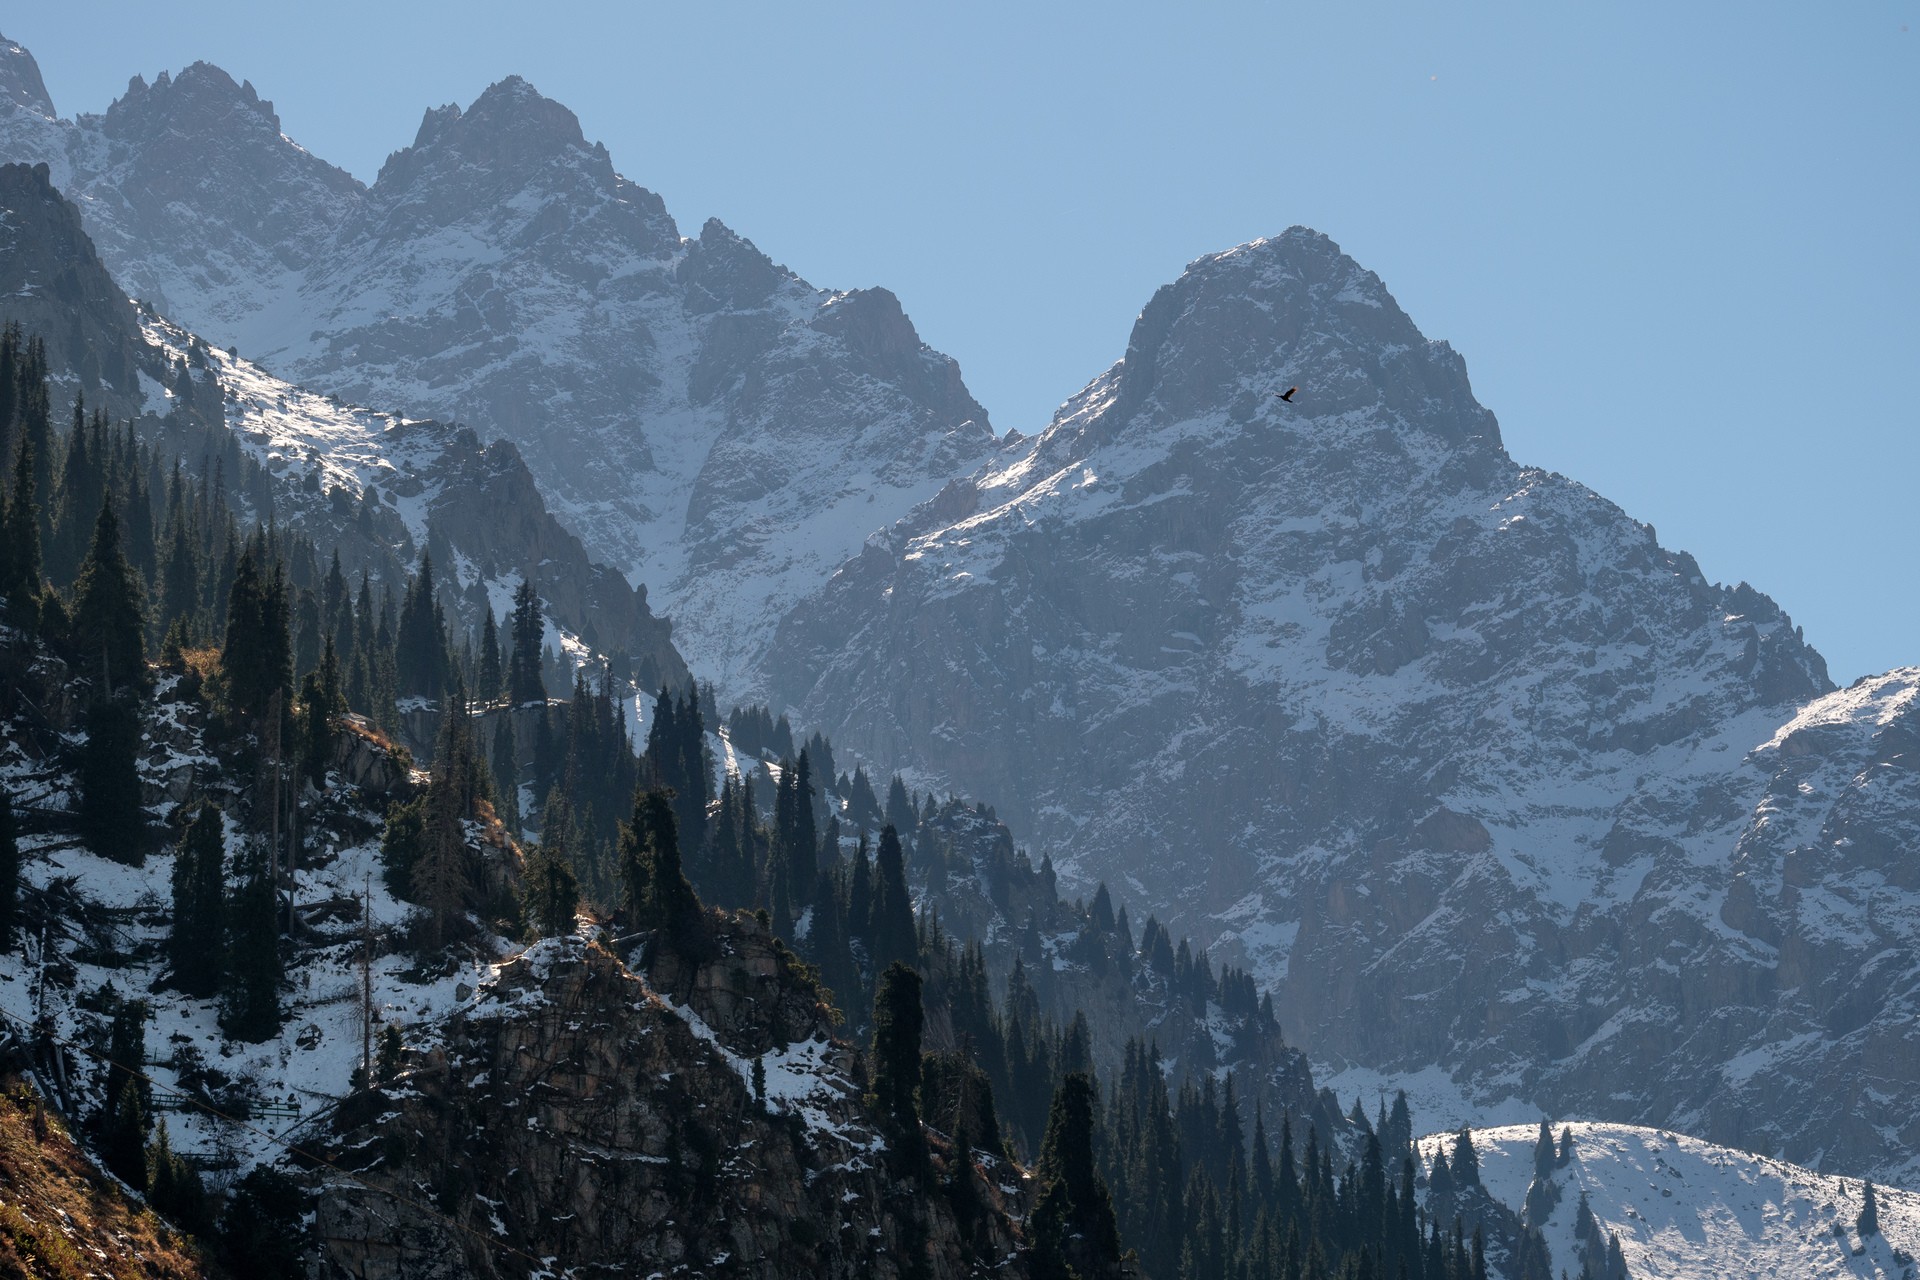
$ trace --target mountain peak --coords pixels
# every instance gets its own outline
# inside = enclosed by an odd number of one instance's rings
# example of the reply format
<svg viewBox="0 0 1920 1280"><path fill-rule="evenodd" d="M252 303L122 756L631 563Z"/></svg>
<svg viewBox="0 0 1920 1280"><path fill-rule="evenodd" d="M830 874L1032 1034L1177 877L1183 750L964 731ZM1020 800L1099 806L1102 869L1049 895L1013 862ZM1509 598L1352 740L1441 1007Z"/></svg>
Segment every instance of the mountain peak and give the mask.
<svg viewBox="0 0 1920 1280"><path fill-rule="evenodd" d="M10 104L52 119L56 116L55 108L47 91L36 61L24 46L0 36L0 104Z"/></svg>
<svg viewBox="0 0 1920 1280"><path fill-rule="evenodd" d="M146 136L169 131L213 136L230 131L230 121L251 119L251 127L279 136L282 124L271 101L261 99L250 81L236 82L225 70L211 63L199 60L173 75L163 70L149 86L142 76L131 77L126 92L108 107L105 117L106 132L115 137Z"/></svg>
<svg viewBox="0 0 1920 1280"><path fill-rule="evenodd" d="M559 157L580 157L597 183L611 186L616 179L605 147L586 144L577 116L567 107L539 93L530 82L514 75L490 85L464 111L452 104L426 111L413 145L389 156L376 180L375 187L404 192L429 173L448 175L463 168L484 176L485 184L502 192L524 187Z"/></svg>
<svg viewBox="0 0 1920 1280"><path fill-rule="evenodd" d="M1158 290L1136 320L1118 375L1115 406L1126 419L1151 407L1174 420L1220 413L1246 418L1267 394L1297 383L1303 390L1294 414L1315 417L1381 410L1404 426L1460 443L1476 437L1498 446L1500 433L1493 416L1473 399L1464 364L1448 344L1426 339L1372 271L1364 269L1321 232L1297 225L1274 237L1257 239L1193 261L1176 281Z"/></svg>
<svg viewBox="0 0 1920 1280"><path fill-rule="evenodd" d="M550 132L556 140L575 146L585 146L578 119L572 111L562 104L541 94L530 82L517 75L511 75L487 87L475 101L467 113L468 121L494 123L502 126L525 128L531 126Z"/></svg>

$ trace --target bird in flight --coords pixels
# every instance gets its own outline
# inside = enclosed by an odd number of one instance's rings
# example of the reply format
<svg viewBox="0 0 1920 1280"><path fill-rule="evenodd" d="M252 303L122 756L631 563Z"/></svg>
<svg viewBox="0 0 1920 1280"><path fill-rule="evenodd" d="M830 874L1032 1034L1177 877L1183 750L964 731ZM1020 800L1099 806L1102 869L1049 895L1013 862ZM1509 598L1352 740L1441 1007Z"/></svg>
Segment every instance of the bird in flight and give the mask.
<svg viewBox="0 0 1920 1280"><path fill-rule="evenodd" d="M1295 386L1290 386L1288 390L1283 393L1279 392L1275 393L1276 397L1284 402L1291 404L1295 395L1299 389L1297 385Z"/></svg>

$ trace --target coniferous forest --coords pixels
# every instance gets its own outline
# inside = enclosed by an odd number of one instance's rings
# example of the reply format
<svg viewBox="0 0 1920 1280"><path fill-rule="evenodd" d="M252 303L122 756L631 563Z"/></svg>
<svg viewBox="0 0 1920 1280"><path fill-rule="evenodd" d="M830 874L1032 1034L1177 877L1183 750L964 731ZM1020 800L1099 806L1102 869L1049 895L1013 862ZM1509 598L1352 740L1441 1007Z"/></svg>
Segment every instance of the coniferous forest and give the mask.
<svg viewBox="0 0 1920 1280"><path fill-rule="evenodd" d="M296 874L354 772L378 756L392 777L373 809L383 887L412 908L394 945L425 969L488 938L643 937L654 973L717 957L740 926L766 933L782 967L851 1044L891 1176L912 1200L939 1199L984 1247L988 1216L1011 1215L1026 1273L1044 1277L1482 1280L1492 1232L1518 1280L1549 1274L1539 1241L1470 1190L1472 1139L1462 1134L1445 1187L1430 1190L1404 1097L1370 1115L1295 1098L1275 1111L1231 1071L1176 1069L1149 1033L1129 1036L1115 1063L1100 1062L1089 1017L1049 984L1056 955L1110 990L1144 990L1278 1042L1272 1000L1149 917L1138 933L1102 885L1091 902L1059 902L1050 865L962 834L994 827L989 809L837 767L832 744L754 706L720 714L706 686L636 688L603 662L582 661L557 685L538 582L521 579L509 615L462 627L427 552L398 580L381 580L277 521L270 486L215 427L169 429L165 447L75 399L57 405L42 342L12 326L0 336L4 653L0 708L32 748L72 777L70 807L0 808L0 935L16 949L62 909L49 893L23 891L19 832L48 832L131 868L165 857L167 986L218 1003L224 1033L243 1045L286 1035L289 970L306 936ZM128 1065L153 1060L139 998L112 1010L100 1099L82 1119L102 1163L239 1273L293 1274L304 1189L294 1172L266 1163L220 1187L173 1150L150 1084ZM141 783L162 719L199 725L208 758L187 802L153 805ZM979 881L988 901L1041 900L1013 938L959 937L941 922L939 892ZM392 1087L408 1052L392 1022L338 1093ZM422 722L435 726L416 756L397 741ZM79 732L63 732L53 698L72 702Z"/></svg>

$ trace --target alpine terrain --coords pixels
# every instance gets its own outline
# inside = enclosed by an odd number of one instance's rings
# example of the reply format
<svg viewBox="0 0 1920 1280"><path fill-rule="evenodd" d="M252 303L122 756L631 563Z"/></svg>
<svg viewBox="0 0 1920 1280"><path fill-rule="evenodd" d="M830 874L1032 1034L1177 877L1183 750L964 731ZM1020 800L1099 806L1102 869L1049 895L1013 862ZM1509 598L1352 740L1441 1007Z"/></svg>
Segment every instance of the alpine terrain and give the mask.
<svg viewBox="0 0 1920 1280"><path fill-rule="evenodd" d="M986 412L970 397L953 362L923 346L895 297L883 289L830 292L810 286L715 220L684 239L658 196L618 176L604 147L586 143L574 115L517 78L494 85L469 107L428 110L412 145L392 155L369 188L284 137L271 103L204 62L149 85L137 78L104 115L59 119L29 53L15 43L0 51L0 159L49 163L55 184L81 206L103 260L126 290L221 349L230 345L281 375L353 401L472 427L483 438L513 440L561 521L599 557L650 588L653 607L680 620L679 643L702 674L740 699L750 694L778 616L880 528L995 449Z"/></svg>
<svg viewBox="0 0 1920 1280"><path fill-rule="evenodd" d="M568 110L515 77L426 117L369 185L302 149L253 87L204 62L130 86L103 114L61 118L28 51L0 38L0 1063L23 1117L48 1104L111 1173L238 1273L373 1277L585 1274L1184 1277L1910 1276L1920 1172L1920 667L1834 687L1820 653L1762 590L1709 582L1691 557L1577 481L1516 462L1451 346L1425 337L1376 276L1304 226L1200 258L1145 302L1123 353L1033 435L1003 434L886 289L820 290L716 220L684 237L660 197L621 176ZM1413 1126L1545 1114L1579 1120L1433 1135Z"/></svg>

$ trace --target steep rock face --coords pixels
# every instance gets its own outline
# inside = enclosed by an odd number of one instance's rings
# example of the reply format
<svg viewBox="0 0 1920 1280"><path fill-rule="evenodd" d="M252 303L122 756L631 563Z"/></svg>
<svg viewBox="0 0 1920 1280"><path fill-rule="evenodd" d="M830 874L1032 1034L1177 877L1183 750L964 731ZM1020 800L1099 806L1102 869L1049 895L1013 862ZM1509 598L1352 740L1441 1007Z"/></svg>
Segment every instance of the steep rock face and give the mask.
<svg viewBox="0 0 1920 1280"><path fill-rule="evenodd" d="M1834 777L1832 809L1778 777L1776 728L1830 688L1822 661L1764 594L1706 583L1693 561L1577 483L1512 462L1451 349L1423 338L1375 279L1320 235L1299 229L1198 262L1143 311L1124 359L1066 405L1046 433L945 491L865 549L784 623L772 685L842 746L989 797L1077 885L1104 879L1245 960L1276 985L1288 1030L1320 1063L1416 1071L1437 1062L1487 1102L1510 1097L1592 1114L1676 1124L1857 1170L1895 1165L1920 1109L1893 1101L1857 1125L1801 1118L1783 1100L1813 1086L1860 1098L1862 1047L1875 1062L1902 1060L1911 964L1816 928L1791 941L1809 906L1786 867L1853 902L1862 876L1911 877L1907 797L1867 766L1873 751L1837 732L1790 738ZM1744 850L1778 838L1781 788L1850 832L1763 873ZM1800 1035L1761 1081L1734 1079L1766 1046ZM1910 899L1878 927L1911 948ZM1884 1086L1912 1098L1920 1071L1899 1066ZM1869 778L1871 802L1841 784Z"/></svg>
<svg viewBox="0 0 1920 1280"><path fill-rule="evenodd" d="M74 206L52 186L48 166L0 165L0 322L12 321L44 341L55 392L54 417L64 420L72 393L115 417L137 419L144 436L204 467L213 451L235 469L233 498L245 516L275 519L312 537L323 557L337 551L348 574L363 569L397 590L423 550L433 549L449 601L464 627L476 628L486 606L503 618L518 578L532 577L554 624L599 652L624 654L648 683L686 681L688 669L672 643L669 624L651 613L644 587L632 587L618 571L592 560L578 540L555 520L514 445L502 440L483 446L471 430L362 408L294 386L129 302L99 258ZM243 456L258 464L257 484L242 485L237 467Z"/></svg>
<svg viewBox="0 0 1920 1280"><path fill-rule="evenodd" d="M443 1046L414 1066L390 1097L361 1097L342 1113L338 1143L363 1182L336 1185L319 1198L320 1275L361 1279L522 1275L530 1258L553 1259L561 1268L643 1274L686 1268L710 1275L872 1277L1024 1274L1005 1215L990 1213L966 1239L943 1199L890 1178L882 1145L850 1079L851 1050L829 1042L817 1008L789 983L767 933L742 925L724 930L726 955L643 979L605 951L570 939L549 939L517 958L445 1030ZM465 1230L365 1186L431 1187ZM767 1105L755 1103L750 1064L757 1055L765 1070Z"/></svg>
<svg viewBox="0 0 1920 1280"><path fill-rule="evenodd" d="M140 374L163 374L159 359L142 341L135 309L108 277L74 207L52 186L48 165L0 164L0 320L14 321L46 343L48 364L92 404L119 413L136 412L143 401Z"/></svg>
<svg viewBox="0 0 1920 1280"><path fill-rule="evenodd" d="M55 183L81 201L107 261L129 289L220 347L233 344L304 384L514 441L563 524L679 621L681 642L700 672L740 699L761 689L760 665L778 618L878 529L983 460L994 446L985 411L968 394L952 361L923 346L893 295L878 289L835 294L809 285L716 221L684 240L659 197L617 175L604 147L587 143L573 114L514 77L492 86L464 112L454 105L427 111L413 145L391 156L370 188L324 164L281 135L270 105L217 69L201 64L149 86L139 80L102 116L59 121L41 94L0 106L0 158L51 159ZM14 46L11 83L38 82L30 57Z"/></svg>

